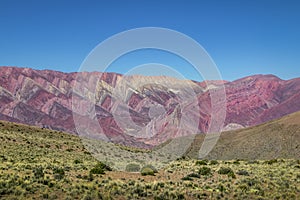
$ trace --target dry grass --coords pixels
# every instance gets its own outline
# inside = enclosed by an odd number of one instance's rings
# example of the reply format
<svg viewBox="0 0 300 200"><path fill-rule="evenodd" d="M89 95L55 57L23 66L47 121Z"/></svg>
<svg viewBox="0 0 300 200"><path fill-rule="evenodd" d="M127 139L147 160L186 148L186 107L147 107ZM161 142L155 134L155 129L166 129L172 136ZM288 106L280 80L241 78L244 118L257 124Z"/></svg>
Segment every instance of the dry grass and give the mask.
<svg viewBox="0 0 300 200"><path fill-rule="evenodd" d="M133 173L114 171L107 171L103 174L90 174L91 169L95 167L98 161L92 157L82 144L80 138L59 132L11 123L0 122L0 199L282 199L297 199L300 195L300 161L295 159L259 160L255 161L239 160L198 161L193 159L173 161L153 176L143 176L139 173ZM220 174L219 171L222 167L231 169L234 175ZM203 168L209 168L210 173L203 173ZM129 153L141 153L133 148Z"/></svg>
<svg viewBox="0 0 300 200"><path fill-rule="evenodd" d="M297 112L279 119L257 126L233 131L223 132L218 140L217 144L207 157L209 159L220 159L224 160L229 159L246 159L250 160L257 159L287 158L294 159L300 159L300 112ZM198 135L191 148L186 152L186 156L193 158L197 158L200 147L203 141L204 135Z"/></svg>

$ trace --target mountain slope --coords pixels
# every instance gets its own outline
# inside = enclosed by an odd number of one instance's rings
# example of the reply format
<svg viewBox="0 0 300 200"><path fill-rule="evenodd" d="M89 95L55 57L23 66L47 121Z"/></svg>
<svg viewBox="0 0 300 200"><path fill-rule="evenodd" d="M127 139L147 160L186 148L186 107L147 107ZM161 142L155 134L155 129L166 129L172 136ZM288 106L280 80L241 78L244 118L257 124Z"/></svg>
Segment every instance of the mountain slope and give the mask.
<svg viewBox="0 0 300 200"><path fill-rule="evenodd" d="M296 112L279 119L275 120L256 126L238 130L225 132L222 133L216 145L207 157L209 159L221 159L225 160L230 159L244 159L248 160L257 159L264 159L287 158L300 159L300 112ZM193 144L186 154L187 156L197 158L199 150L204 138L200 133L196 138Z"/></svg>
<svg viewBox="0 0 300 200"><path fill-rule="evenodd" d="M229 130L257 125L293 112L300 110L300 78L286 81L271 75L257 75L244 78L232 82L220 81L197 82L188 80L180 80L168 77L123 76L119 74L111 73L90 72L66 73L48 70L34 70L29 68L7 67L0 67L0 119L22 123L77 134L79 129L88 129L89 132L116 143L146 148L162 143L172 138L203 132L209 132L212 121L212 113L216 116L218 121L222 120L218 111L222 110L221 103L216 105L217 110L213 111L210 92L221 90L223 83L226 91L226 118L223 126L218 126L216 130ZM75 126L74 119L82 123L82 127ZM99 123L102 130L99 134ZM91 117L91 110L95 112Z"/></svg>

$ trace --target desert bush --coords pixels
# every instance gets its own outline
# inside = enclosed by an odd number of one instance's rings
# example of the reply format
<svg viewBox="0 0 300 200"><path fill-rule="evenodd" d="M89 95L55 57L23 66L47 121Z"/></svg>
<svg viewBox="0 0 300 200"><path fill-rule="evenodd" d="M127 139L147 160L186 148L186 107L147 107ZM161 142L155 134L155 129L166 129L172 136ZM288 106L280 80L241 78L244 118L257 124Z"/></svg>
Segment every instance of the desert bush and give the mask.
<svg viewBox="0 0 300 200"><path fill-rule="evenodd" d="M249 176L249 172L245 170L239 170L237 173L238 175Z"/></svg>
<svg viewBox="0 0 300 200"><path fill-rule="evenodd" d="M139 164L131 163L127 165L125 170L128 172L139 172L140 170L140 165Z"/></svg>
<svg viewBox="0 0 300 200"><path fill-rule="evenodd" d="M240 164L240 161L239 160L235 160L233 163L234 164L238 164L236 165Z"/></svg>
<svg viewBox="0 0 300 200"><path fill-rule="evenodd" d="M54 178L60 180L64 178L65 172L63 168L54 168L53 170Z"/></svg>
<svg viewBox="0 0 300 200"><path fill-rule="evenodd" d="M225 174L229 177L233 178L237 178L236 177L232 169L228 167L221 167L218 171L219 174Z"/></svg>
<svg viewBox="0 0 300 200"><path fill-rule="evenodd" d="M217 188L220 192L224 192L226 190L224 186L221 184L220 183L217 187Z"/></svg>
<svg viewBox="0 0 300 200"><path fill-rule="evenodd" d="M149 167L145 167L141 170L141 174L142 176L151 175L153 176L155 174L154 170Z"/></svg>
<svg viewBox="0 0 300 200"><path fill-rule="evenodd" d="M196 163L196 165L207 165L207 162L209 161L205 160L197 160Z"/></svg>
<svg viewBox="0 0 300 200"><path fill-rule="evenodd" d="M104 174L105 173L103 168L98 167L100 166L96 166L90 170L90 174Z"/></svg>
<svg viewBox="0 0 300 200"><path fill-rule="evenodd" d="M74 159L74 164L78 164L82 162L81 161L76 159L75 161Z"/></svg>
<svg viewBox="0 0 300 200"><path fill-rule="evenodd" d="M112 169L107 165L101 162L98 162L95 167L94 167L90 170L90 174L104 174L106 170L107 171L112 171Z"/></svg>
<svg viewBox="0 0 300 200"><path fill-rule="evenodd" d="M254 186L259 183L258 182L258 181L252 178L248 178L243 180L242 179L242 183L244 183L248 185L250 187Z"/></svg>
<svg viewBox="0 0 300 200"><path fill-rule="evenodd" d="M86 175L83 176L83 179L85 179L89 181L93 181L94 179L93 173L90 172L88 176Z"/></svg>
<svg viewBox="0 0 300 200"><path fill-rule="evenodd" d="M112 168L106 164L102 162L98 162L96 166L105 170L106 171L112 171Z"/></svg>
<svg viewBox="0 0 300 200"><path fill-rule="evenodd" d="M236 178L236 176L233 171L229 173L228 172L227 176L232 178Z"/></svg>
<svg viewBox="0 0 300 200"><path fill-rule="evenodd" d="M33 169L34 177L38 179L43 178L44 178L44 172L43 167L39 166L37 167L36 167Z"/></svg>
<svg viewBox="0 0 300 200"><path fill-rule="evenodd" d="M206 176L211 174L211 169L208 167L201 167L199 170L199 174L202 175Z"/></svg>
<svg viewBox="0 0 300 200"><path fill-rule="evenodd" d="M188 175L180 179L183 180L185 180L183 181L188 180L189 181L194 180L189 176Z"/></svg>
<svg viewBox="0 0 300 200"><path fill-rule="evenodd" d="M54 182L48 182L48 187L51 188L55 185Z"/></svg>
<svg viewBox="0 0 300 200"><path fill-rule="evenodd" d="M276 159L270 159L272 160L268 160L263 163L271 165L278 162L278 160Z"/></svg>
<svg viewBox="0 0 300 200"><path fill-rule="evenodd" d="M218 171L219 174L228 174L234 171L230 168L228 167L221 167Z"/></svg>
<svg viewBox="0 0 300 200"><path fill-rule="evenodd" d="M146 168L150 168L155 172L153 173L158 173L158 170L152 165L148 164L146 165L141 169Z"/></svg>
<svg viewBox="0 0 300 200"><path fill-rule="evenodd" d="M215 160L211 160L210 163L210 165L217 165L218 163L219 162Z"/></svg>

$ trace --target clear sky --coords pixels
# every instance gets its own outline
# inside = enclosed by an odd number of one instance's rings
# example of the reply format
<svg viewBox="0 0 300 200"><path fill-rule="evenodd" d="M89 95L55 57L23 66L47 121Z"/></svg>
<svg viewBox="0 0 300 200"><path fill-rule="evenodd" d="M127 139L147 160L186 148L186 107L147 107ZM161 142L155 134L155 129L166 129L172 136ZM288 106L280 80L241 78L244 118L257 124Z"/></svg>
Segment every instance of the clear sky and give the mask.
<svg viewBox="0 0 300 200"><path fill-rule="evenodd" d="M162 27L172 29L183 33L193 38L205 48L217 65L224 80L234 80L246 76L256 74L273 74L285 79L300 77L300 1L259 0L255 1L246 0L206 1L197 0L193 1L141 0L101 0L95 1L89 0L83 1L59 0L0 0L0 66L12 66L29 67L37 69L50 69L68 72L77 71L85 58L92 49L102 41L115 34L129 29L141 27ZM131 53L113 63L110 70L121 73L125 73L134 66L145 63L154 62L172 66L187 78L192 79L200 79L186 62L164 52L153 51Z"/></svg>

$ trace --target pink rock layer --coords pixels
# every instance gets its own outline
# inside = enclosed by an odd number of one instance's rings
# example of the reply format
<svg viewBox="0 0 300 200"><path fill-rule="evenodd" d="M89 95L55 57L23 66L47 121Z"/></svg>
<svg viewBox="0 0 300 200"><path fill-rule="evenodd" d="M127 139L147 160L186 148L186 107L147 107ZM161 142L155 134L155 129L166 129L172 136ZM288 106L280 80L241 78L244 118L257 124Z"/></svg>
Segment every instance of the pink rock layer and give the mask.
<svg viewBox="0 0 300 200"><path fill-rule="evenodd" d="M220 130L227 130L236 128L247 127L263 123L300 110L300 78L289 80L282 80L272 75L256 75L243 78L232 82L224 81L216 81L198 82L186 80L179 80L167 77L150 77L136 76L126 77L126 81L122 82L123 75L112 73L88 72L69 73L47 70L34 70L29 68L7 67L0 67L0 119L48 128L77 134L78 127L75 126L74 117L84 124L89 124L90 130L96 134L101 126L101 133L107 140L127 145L148 148L164 142L170 138L197 133L206 133L209 129L211 118L211 109L210 88L219 89L225 86L226 96L226 118ZM147 138L132 135L136 129ZM93 108L95 116L92 121L88 108ZM182 125L184 113L188 113L188 120ZM195 132L191 133L188 127L196 125ZM180 98L189 96L190 95L194 98Z"/></svg>

